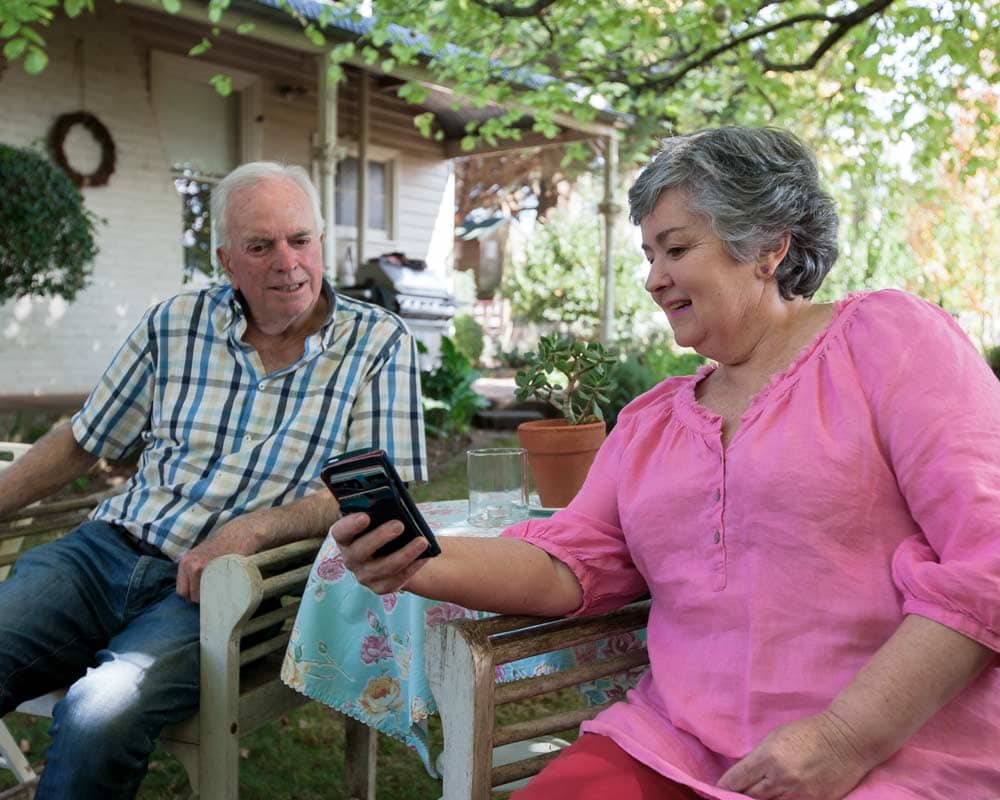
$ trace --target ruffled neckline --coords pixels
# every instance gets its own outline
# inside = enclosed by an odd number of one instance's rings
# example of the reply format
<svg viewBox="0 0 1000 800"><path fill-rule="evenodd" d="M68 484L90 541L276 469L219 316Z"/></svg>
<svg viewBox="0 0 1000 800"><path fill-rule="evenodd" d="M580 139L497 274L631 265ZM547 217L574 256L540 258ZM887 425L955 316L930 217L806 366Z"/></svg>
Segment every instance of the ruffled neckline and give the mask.
<svg viewBox="0 0 1000 800"><path fill-rule="evenodd" d="M759 415L772 397L790 390L797 381L803 367L814 358L821 356L829 343L851 315L847 312L856 306L856 301L863 297L865 293L852 293L834 302L832 319L792 360L786 368L773 374L765 385L753 397L741 417L741 427ZM682 415L689 424L703 432L717 432L722 426L722 417L701 404L695 395L698 384L719 368L715 362L702 365L675 396L675 410Z"/></svg>

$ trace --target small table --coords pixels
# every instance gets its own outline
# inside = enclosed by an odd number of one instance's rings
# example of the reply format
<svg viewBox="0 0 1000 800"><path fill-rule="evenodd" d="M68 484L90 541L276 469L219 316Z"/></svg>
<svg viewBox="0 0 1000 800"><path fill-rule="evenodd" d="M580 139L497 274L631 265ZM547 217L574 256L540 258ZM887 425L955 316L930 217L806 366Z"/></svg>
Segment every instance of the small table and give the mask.
<svg viewBox="0 0 1000 800"><path fill-rule="evenodd" d="M306 585L282 668L282 680L290 687L380 731L403 741L418 753L430 775L435 776L427 743L427 719L437 708L423 667L426 629L458 618L482 618L488 614L402 592L379 596L359 584L344 565L334 540L328 536L319 552ZM467 500L420 503L420 509L437 536L498 536L501 530L471 527L467 521ZM574 656L564 650L498 667L498 680L507 681L551 672L569 665Z"/></svg>

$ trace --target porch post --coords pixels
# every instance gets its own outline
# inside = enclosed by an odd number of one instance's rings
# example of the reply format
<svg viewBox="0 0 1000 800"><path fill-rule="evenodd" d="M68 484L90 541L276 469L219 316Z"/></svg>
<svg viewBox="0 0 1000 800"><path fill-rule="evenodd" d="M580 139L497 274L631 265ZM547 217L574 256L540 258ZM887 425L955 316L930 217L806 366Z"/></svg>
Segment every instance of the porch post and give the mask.
<svg viewBox="0 0 1000 800"><path fill-rule="evenodd" d="M355 263L360 267L365 261L365 240L368 228L368 143L370 131L370 81L367 73L362 71L359 86L359 127L357 168L358 166L357 183L357 253Z"/></svg>
<svg viewBox="0 0 1000 800"><path fill-rule="evenodd" d="M614 283L613 234L615 219L621 208L614 200L618 161L618 143L617 134L605 138L604 179L604 197L598 208L599 212L604 218L604 237L602 251L602 268L603 296L601 308L600 340L607 345L614 339Z"/></svg>
<svg viewBox="0 0 1000 800"><path fill-rule="evenodd" d="M319 165L320 178L318 187L324 224L323 260L326 273L334 276L334 285L349 285L354 276L344 274L347 264L338 264L335 219L335 180L337 157L337 83L330 81L328 76L329 54L325 52L318 60L319 138L315 155Z"/></svg>

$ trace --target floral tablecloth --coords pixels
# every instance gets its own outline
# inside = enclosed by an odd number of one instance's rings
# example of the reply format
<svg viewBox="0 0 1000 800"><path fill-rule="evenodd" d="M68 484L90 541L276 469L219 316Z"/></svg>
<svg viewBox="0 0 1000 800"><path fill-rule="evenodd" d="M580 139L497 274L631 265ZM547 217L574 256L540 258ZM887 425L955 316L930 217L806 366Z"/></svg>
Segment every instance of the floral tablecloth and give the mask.
<svg viewBox="0 0 1000 800"><path fill-rule="evenodd" d="M486 614L404 592L378 596L361 586L344 566L335 542L329 536L318 554L307 583L282 668L282 680L292 688L409 745L418 753L429 773L435 775L427 743L427 719L437 708L426 678L423 656L426 629L457 618L480 618ZM437 536L460 535L497 536L500 530L476 528L467 524L467 501L445 501L419 505L422 512ZM566 650L497 667L498 680L507 681L551 672L586 660L590 653L582 649L578 654ZM586 688L587 701L595 704L622 697L627 686L606 678ZM624 650L640 645L632 635L588 646Z"/></svg>

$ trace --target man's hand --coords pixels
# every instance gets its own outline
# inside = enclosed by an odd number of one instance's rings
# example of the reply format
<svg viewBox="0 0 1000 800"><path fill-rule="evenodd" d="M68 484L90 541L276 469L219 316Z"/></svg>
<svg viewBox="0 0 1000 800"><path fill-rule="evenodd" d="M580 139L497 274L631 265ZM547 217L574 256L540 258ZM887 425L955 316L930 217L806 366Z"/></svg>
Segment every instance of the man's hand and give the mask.
<svg viewBox="0 0 1000 800"><path fill-rule="evenodd" d="M780 727L772 731L745 757L731 767L718 782L719 788L740 792L758 800L841 800L879 760L866 757L848 726L834 714L826 711Z"/></svg>
<svg viewBox="0 0 1000 800"><path fill-rule="evenodd" d="M381 558L373 558L373 554L380 547L400 535L404 529L403 523L398 521L388 522L359 537L369 523L369 517L363 513L347 515L334 523L330 531L340 550L345 566L353 572L359 582L377 594L385 594L400 590L427 563L427 559L415 560L429 545L423 537L417 537L399 550Z"/></svg>
<svg viewBox="0 0 1000 800"><path fill-rule="evenodd" d="M236 553L244 555L250 555L258 551L251 531L246 530L247 524L247 517L237 517L221 527L215 534L183 555L178 564L176 590L179 595L191 602L200 602L200 583L202 574L209 561L227 554Z"/></svg>

